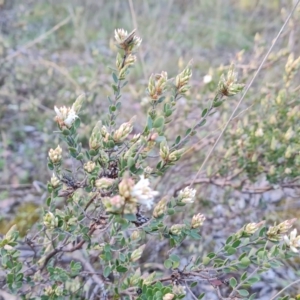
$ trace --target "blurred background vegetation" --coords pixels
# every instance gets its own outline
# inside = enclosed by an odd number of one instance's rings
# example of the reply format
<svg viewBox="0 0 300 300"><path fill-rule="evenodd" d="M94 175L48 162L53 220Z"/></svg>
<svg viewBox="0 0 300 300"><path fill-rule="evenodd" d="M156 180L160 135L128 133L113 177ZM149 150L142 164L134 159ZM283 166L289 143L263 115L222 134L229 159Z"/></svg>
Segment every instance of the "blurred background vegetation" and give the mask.
<svg viewBox="0 0 300 300"><path fill-rule="evenodd" d="M81 142L86 145L90 133L97 120L103 118L107 108L107 96L112 94L110 70L115 64L116 49L113 40L114 28L123 28L129 31L135 28L143 40L138 56L137 67L130 72L130 80L123 93L123 118L128 121L132 115L137 115L141 125L145 117L147 98L145 92L149 76L165 69L172 78L192 60L193 69L192 88L188 96L180 101L176 115L178 121L168 132L170 139L183 132L194 122L214 94L220 75L234 62L241 82L247 83L253 74L292 7L293 0L166 0L162 1L148 0L109 1L101 0L0 0L0 165L1 181L0 188L1 234L13 223L18 222L26 233L28 224L35 222L39 215L37 208L41 207L46 196L46 183L51 176L46 167L48 150L59 143L55 130L53 106L71 105L78 94L85 91L88 100L81 116L83 124L80 129ZM298 8L240 109L241 115L233 121L222 142L210 160L206 171L200 174L199 199L194 212L200 211L208 215L208 224L203 233L207 237L200 250L210 243L214 244L247 222L257 222L263 218L273 221L297 216L298 203L299 149L297 139L298 129L299 75L293 74L293 82L287 84L286 62L290 53L294 53L296 59L299 55L299 26L300 12ZM220 130L239 99L233 98L228 100L222 108L192 140L189 148L179 167L173 168L157 186L166 188L165 193L173 194L186 182L192 179ZM280 143L278 155L274 157L271 146L272 138L280 133L284 134L291 128L294 140ZM292 155L283 162L278 159L285 154L290 143L293 147ZM193 252L195 245L187 245L188 251ZM260 127L264 135L255 134ZM269 122L272 115L277 117L274 122ZM276 170L271 175L269 170L273 166ZM290 185L287 191L282 185ZM273 285L285 285L282 281Z"/></svg>

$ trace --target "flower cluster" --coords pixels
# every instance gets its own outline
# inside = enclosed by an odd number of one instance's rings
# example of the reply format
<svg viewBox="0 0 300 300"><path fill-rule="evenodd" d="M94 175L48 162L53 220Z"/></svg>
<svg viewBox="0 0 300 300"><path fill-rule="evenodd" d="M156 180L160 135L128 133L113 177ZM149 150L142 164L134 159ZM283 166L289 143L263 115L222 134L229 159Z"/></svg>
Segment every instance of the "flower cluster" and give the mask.
<svg viewBox="0 0 300 300"><path fill-rule="evenodd" d="M196 190L189 187L185 187L184 189L180 191L178 197L178 201L179 201L183 203L190 204L194 202L194 199L196 194Z"/></svg>
<svg viewBox="0 0 300 300"><path fill-rule="evenodd" d="M223 74L220 79L218 86L218 90L220 95L227 97L233 96L242 91L244 86L243 84L237 84L237 75L234 71L234 65L231 65L228 71L227 76L226 78L224 74Z"/></svg>
<svg viewBox="0 0 300 300"><path fill-rule="evenodd" d="M123 29L116 29L115 32L115 39L118 47L124 50L125 52L129 54L130 53L138 49L142 41L142 39L135 34L136 30L134 30L130 33Z"/></svg>
<svg viewBox="0 0 300 300"><path fill-rule="evenodd" d="M58 124L61 129L65 127L70 128L71 128L74 122L78 117L77 113L79 112L85 97L84 95L80 95L76 100L72 107L68 107L64 106L59 108L55 106L54 107L56 114L55 120Z"/></svg>
<svg viewBox="0 0 300 300"><path fill-rule="evenodd" d="M274 241L278 241L282 239L282 235L286 233L293 225L297 219L295 217L294 219L290 219L283 222L278 225L270 227L266 234L269 240Z"/></svg>
<svg viewBox="0 0 300 300"><path fill-rule="evenodd" d="M181 72L181 73L177 75L175 81L176 93L181 95L186 93L189 89L190 88L188 84L190 79L192 75L192 70L190 64Z"/></svg>
<svg viewBox="0 0 300 300"><path fill-rule="evenodd" d="M167 80L168 80L168 76L167 72L163 71L159 74L155 74L157 75L152 74L150 77L148 85L148 92L150 97L153 102L157 101L162 95L166 88Z"/></svg>
<svg viewBox="0 0 300 300"><path fill-rule="evenodd" d="M58 145L56 149L52 149L52 148L50 149L48 155L49 153L49 157L50 161L54 164L56 164L60 163L60 162L62 158L62 150L60 146Z"/></svg>

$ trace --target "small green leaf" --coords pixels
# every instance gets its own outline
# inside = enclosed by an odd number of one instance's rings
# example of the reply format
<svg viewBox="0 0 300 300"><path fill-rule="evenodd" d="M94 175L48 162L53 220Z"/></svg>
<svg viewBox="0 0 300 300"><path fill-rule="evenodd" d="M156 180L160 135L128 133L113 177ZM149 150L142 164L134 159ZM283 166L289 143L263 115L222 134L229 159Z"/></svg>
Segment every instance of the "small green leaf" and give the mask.
<svg viewBox="0 0 300 300"><path fill-rule="evenodd" d="M230 285L233 289L237 284L237 280L233 277L232 277L229 282Z"/></svg>
<svg viewBox="0 0 300 300"><path fill-rule="evenodd" d="M118 77L117 76L113 71L112 75L113 79L116 84L118 83Z"/></svg>
<svg viewBox="0 0 300 300"><path fill-rule="evenodd" d="M156 128L162 128L164 125L164 117L162 116L158 116L160 117L157 117L153 123L153 127Z"/></svg>
<svg viewBox="0 0 300 300"><path fill-rule="evenodd" d="M243 289L239 290L236 291L241 295L239 296L246 297L250 294L249 293L247 290Z"/></svg>
<svg viewBox="0 0 300 300"><path fill-rule="evenodd" d="M211 259L207 256L203 258L202 262L204 266L208 265L210 263Z"/></svg>
<svg viewBox="0 0 300 300"><path fill-rule="evenodd" d="M108 266L106 266L103 273L103 276L107 278L111 272L112 271L110 267Z"/></svg>
<svg viewBox="0 0 300 300"><path fill-rule="evenodd" d="M213 107L216 107L214 108L221 106L223 102L224 101L216 101L213 103Z"/></svg>
<svg viewBox="0 0 300 300"><path fill-rule="evenodd" d="M117 266L116 270L118 271L116 272L123 273L127 272L128 269L125 267L121 265L120 265L118 266Z"/></svg>
<svg viewBox="0 0 300 300"><path fill-rule="evenodd" d="M201 117L205 117L206 113L207 115L208 110L206 107L202 112Z"/></svg>
<svg viewBox="0 0 300 300"><path fill-rule="evenodd" d="M205 294L206 293L202 293L198 296L198 300L200 300L204 298Z"/></svg>
<svg viewBox="0 0 300 300"><path fill-rule="evenodd" d="M180 257L177 255L173 254L171 255L170 255L169 259L170 259L175 262L179 262L180 261Z"/></svg>
<svg viewBox="0 0 300 300"><path fill-rule="evenodd" d="M164 261L164 264L165 268L170 269L173 265L173 264L172 260L168 259Z"/></svg>

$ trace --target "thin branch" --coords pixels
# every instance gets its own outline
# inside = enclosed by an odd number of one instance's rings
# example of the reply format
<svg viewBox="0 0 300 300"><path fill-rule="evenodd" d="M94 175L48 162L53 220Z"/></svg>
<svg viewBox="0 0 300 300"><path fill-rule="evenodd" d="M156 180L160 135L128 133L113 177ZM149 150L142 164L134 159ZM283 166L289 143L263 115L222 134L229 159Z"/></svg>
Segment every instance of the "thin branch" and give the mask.
<svg viewBox="0 0 300 300"><path fill-rule="evenodd" d="M227 128L229 124L233 118L244 99L247 93L255 80L260 72L264 64L279 38L282 32L285 28L297 7L300 1L300 0L298 0L292 9L286 20L282 26L273 42L259 66L253 77L248 85L239 101L228 120L225 125L214 144L207 155L195 176L190 185L191 186L193 185L197 178L199 174L202 170L209 159Z"/></svg>
<svg viewBox="0 0 300 300"><path fill-rule="evenodd" d="M296 284L300 284L300 279L297 280L291 283L284 288L280 291L274 296L271 298L270 299L270 300L274 300L281 294L286 290L292 286Z"/></svg>
<svg viewBox="0 0 300 300"><path fill-rule="evenodd" d="M20 48L20 49L13 53L5 57L1 62L2 63L6 62L16 57L22 53L24 51L28 49L36 44L40 42L53 33L63 26L67 24L71 20L71 16L69 16L57 24L52 28L38 37Z"/></svg>

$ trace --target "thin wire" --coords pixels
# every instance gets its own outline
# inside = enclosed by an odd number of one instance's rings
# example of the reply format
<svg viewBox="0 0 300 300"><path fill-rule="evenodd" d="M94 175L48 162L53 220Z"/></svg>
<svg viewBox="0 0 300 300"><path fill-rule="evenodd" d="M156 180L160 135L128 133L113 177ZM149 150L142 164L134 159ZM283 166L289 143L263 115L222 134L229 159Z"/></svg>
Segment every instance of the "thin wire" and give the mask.
<svg viewBox="0 0 300 300"><path fill-rule="evenodd" d="M282 26L271 46L260 64L252 79L248 85L238 103L220 134L201 165L194 178L190 184L190 188L193 185L197 178L200 173L203 169L208 160L215 149L222 136L227 128L245 97L248 91L252 85L257 76L261 70L263 66L269 55L273 49L282 32L286 26L297 7L300 1L300 0L298 0L291 11L286 20Z"/></svg>

